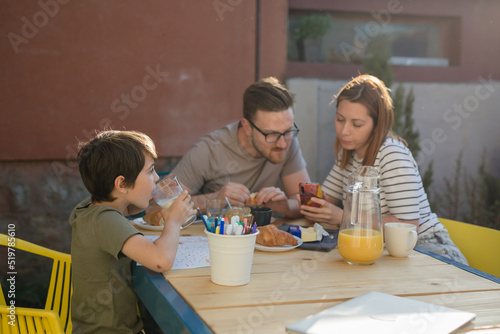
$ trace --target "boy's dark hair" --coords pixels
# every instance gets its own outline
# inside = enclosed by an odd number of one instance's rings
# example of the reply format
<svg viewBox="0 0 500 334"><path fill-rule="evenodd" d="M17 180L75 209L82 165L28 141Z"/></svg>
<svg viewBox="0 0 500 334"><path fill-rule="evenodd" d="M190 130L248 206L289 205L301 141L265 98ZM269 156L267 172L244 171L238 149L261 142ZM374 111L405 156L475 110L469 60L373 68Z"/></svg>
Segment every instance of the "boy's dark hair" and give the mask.
<svg viewBox="0 0 500 334"><path fill-rule="evenodd" d="M292 94L274 77L270 77L261 80L249 86L246 90L243 97L243 117L252 121L257 110L278 112L279 111L283 111L293 106L294 103Z"/></svg>
<svg viewBox="0 0 500 334"><path fill-rule="evenodd" d="M112 201L116 199L111 196L115 180L120 175L124 177L125 186L133 187L138 176L144 167L146 154L151 155L155 160L157 156L154 144L150 137L142 133L134 131L119 131L109 130L100 132L96 137L85 143L80 143L80 150L77 157L81 178L86 188L91 195L93 202Z"/></svg>

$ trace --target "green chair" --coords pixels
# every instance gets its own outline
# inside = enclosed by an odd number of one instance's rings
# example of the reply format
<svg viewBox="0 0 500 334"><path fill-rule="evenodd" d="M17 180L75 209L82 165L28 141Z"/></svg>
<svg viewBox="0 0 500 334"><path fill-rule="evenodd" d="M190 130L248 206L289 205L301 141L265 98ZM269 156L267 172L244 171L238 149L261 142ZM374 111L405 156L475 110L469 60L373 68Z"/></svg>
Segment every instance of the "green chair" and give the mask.
<svg viewBox="0 0 500 334"><path fill-rule="evenodd" d="M500 230L496 230L489 228L448 219L439 218L440 222L445 226L452 240L461 251L468 261L470 266L474 268L495 276L500 277Z"/></svg>

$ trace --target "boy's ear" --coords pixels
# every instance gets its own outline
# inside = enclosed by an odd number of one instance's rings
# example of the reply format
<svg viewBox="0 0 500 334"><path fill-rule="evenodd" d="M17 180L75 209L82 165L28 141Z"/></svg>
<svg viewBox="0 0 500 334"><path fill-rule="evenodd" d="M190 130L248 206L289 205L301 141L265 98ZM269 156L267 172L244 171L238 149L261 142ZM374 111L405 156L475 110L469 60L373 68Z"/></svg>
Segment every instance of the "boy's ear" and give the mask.
<svg viewBox="0 0 500 334"><path fill-rule="evenodd" d="M115 189L121 193L127 193L128 191L128 189L124 181L126 181L125 180L124 176L121 175L116 178L114 183Z"/></svg>

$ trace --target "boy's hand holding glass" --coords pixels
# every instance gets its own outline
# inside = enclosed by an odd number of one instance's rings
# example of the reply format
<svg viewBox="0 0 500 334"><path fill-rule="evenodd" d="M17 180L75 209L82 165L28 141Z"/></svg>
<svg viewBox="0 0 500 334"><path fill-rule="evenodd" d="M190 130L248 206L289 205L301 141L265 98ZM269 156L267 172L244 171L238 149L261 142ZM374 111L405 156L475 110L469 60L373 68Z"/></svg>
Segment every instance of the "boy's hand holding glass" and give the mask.
<svg viewBox="0 0 500 334"><path fill-rule="evenodd" d="M180 215L187 210L186 217L180 229L186 228L196 220L195 210L193 208L194 204L191 202L191 198L187 193L187 191L183 191L182 187L175 176L173 177L167 176L156 183L157 187L153 192L153 196L158 205L164 209L169 209L174 203L175 205L172 212L170 209L168 214ZM184 211L182 207L184 207Z"/></svg>
<svg viewBox="0 0 500 334"><path fill-rule="evenodd" d="M190 223L186 225L195 211L194 208L194 204L191 200L191 197L185 189L172 203L168 209L164 209L162 213L163 218L166 223L173 222L177 225L182 229L190 225Z"/></svg>

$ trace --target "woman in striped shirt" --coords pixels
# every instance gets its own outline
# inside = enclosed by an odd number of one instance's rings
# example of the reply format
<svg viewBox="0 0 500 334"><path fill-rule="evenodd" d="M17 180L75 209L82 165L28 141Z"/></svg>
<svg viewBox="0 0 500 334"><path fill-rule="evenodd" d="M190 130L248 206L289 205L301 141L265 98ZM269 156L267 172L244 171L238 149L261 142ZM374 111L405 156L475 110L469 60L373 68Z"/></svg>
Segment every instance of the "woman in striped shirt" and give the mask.
<svg viewBox="0 0 500 334"><path fill-rule="evenodd" d="M335 118L336 139L334 148L337 160L323 184L324 199L313 199L320 207L301 206L301 213L310 220L333 225L340 225L343 210L336 206L346 199L346 186L350 172L363 165L377 167L380 173L380 189L382 222L403 222L417 225L419 238L417 245L423 248L467 265L467 261L450 239L447 231L431 210L416 163L405 141L391 131L394 120L392 100L384 83L377 78L369 75L360 75L344 86L336 98L337 111Z"/></svg>

